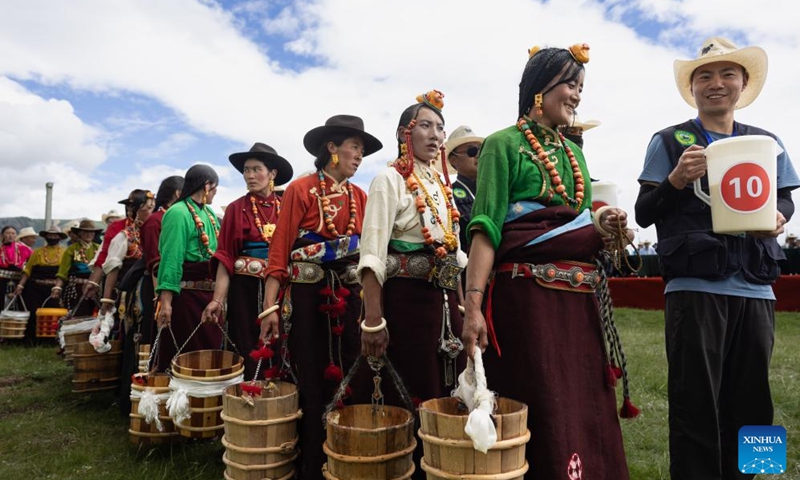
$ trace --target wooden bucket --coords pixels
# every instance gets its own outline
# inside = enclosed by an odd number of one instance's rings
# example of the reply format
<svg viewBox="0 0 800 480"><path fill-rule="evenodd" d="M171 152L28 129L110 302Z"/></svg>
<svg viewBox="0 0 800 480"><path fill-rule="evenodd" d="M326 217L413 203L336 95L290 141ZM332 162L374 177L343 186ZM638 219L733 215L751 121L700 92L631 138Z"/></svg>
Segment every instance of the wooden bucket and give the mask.
<svg viewBox="0 0 800 480"><path fill-rule="evenodd" d="M225 478L233 480L260 480L264 478L290 478L294 473L294 462L298 455L296 445L298 441L297 420L303 415L299 409L298 391L295 385L285 382L271 382L259 381L255 383L262 388L262 394L254 396L243 394L242 384L234 385L227 388L223 397L223 407L224 433L222 443L226 450L223 456L223 461L226 465Z"/></svg>
<svg viewBox="0 0 800 480"><path fill-rule="evenodd" d="M418 433L424 448L424 457L421 462L421 468L426 471L428 480L446 480L467 478L475 480L522 480L528 469L528 465L525 458L525 448L530 436L527 426L527 406L523 403L505 398L497 398L497 409L494 417L498 442L485 454L474 449L472 439L463 431L469 415L456 397L427 400L419 406L421 427Z"/></svg>
<svg viewBox="0 0 800 480"><path fill-rule="evenodd" d="M88 341L88 340L97 317L87 316L83 317L76 317L68 320L64 320L61 325L61 330L66 330L63 335L64 341L64 348L63 352L65 361L69 365L73 364L72 356L75 350L75 346L79 343Z"/></svg>
<svg viewBox="0 0 800 480"><path fill-rule="evenodd" d="M19 311L3 310L0 314L0 338L11 339L22 339L25 335L26 326L30 316L30 312L26 311Z"/></svg>
<svg viewBox="0 0 800 480"><path fill-rule="evenodd" d="M323 476L330 480L401 480L410 478L415 470L412 454L417 444L413 434L414 418L410 411L398 407L384 406L375 410L372 405L352 405L327 413L327 438L322 447L329 459L323 468Z"/></svg>
<svg viewBox="0 0 800 480"><path fill-rule="evenodd" d="M137 359L138 359L138 372L143 373L147 373L149 360L151 349L151 344L140 344L139 347Z"/></svg>
<svg viewBox="0 0 800 480"><path fill-rule="evenodd" d="M168 443L180 438L172 420L168 413L165 399L159 400L159 413L158 417L164 429L160 432L155 421L149 424L145 421L145 417L138 413L139 399L131 395L130 427L129 428L130 440L132 444L157 444ZM148 375L136 376L145 382L141 385L135 381L131 383L131 392L143 393L146 389L157 395L169 394L169 388L170 376L166 373L153 373Z"/></svg>
<svg viewBox="0 0 800 480"><path fill-rule="evenodd" d="M74 370L72 384L74 393L80 393L114 389L118 385L120 377L122 355L121 340L114 340L110 342L112 346L111 350L105 353L97 353L92 345L87 341L77 343L72 355Z"/></svg>
<svg viewBox="0 0 800 480"><path fill-rule="evenodd" d="M200 350L179 355L171 361L171 371L174 378L203 382L218 382L232 379L242 374L244 370L243 358L239 355L229 351L217 350ZM223 434L224 424L221 416L222 410L222 394L206 398L188 396L191 412L190 419L176 425L181 436L189 438L213 438Z"/></svg>
<svg viewBox="0 0 800 480"><path fill-rule="evenodd" d="M38 308L36 311L36 338L55 338L57 333L59 319L67 315L68 310L64 308Z"/></svg>

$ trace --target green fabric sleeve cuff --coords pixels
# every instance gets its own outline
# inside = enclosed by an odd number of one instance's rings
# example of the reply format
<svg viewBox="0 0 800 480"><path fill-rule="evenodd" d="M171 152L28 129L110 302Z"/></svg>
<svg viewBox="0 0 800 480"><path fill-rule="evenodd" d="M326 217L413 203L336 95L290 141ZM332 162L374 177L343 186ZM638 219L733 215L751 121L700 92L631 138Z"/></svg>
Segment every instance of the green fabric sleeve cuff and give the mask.
<svg viewBox="0 0 800 480"><path fill-rule="evenodd" d="M502 237L501 231L496 226L489 216L481 214L472 219L467 228L468 239L472 242L472 231L475 229L479 230L485 233L489 238L495 251L499 248Z"/></svg>

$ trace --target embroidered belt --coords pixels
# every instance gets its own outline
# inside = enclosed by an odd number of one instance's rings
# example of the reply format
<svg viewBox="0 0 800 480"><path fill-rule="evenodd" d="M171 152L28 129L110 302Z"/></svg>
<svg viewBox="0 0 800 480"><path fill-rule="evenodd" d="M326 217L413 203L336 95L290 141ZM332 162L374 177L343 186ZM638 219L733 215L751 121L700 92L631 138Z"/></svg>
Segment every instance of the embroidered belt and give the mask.
<svg viewBox="0 0 800 480"><path fill-rule="evenodd" d="M181 280L180 285L181 289L191 290L210 291L214 291L215 287L215 281L208 280L196 281Z"/></svg>
<svg viewBox="0 0 800 480"><path fill-rule="evenodd" d="M239 256L234 263L234 274L251 276L266 279L266 274L267 260L256 257L246 256Z"/></svg>
<svg viewBox="0 0 800 480"><path fill-rule="evenodd" d="M6 279L15 280L15 281L21 279L22 272L20 271L16 271L10 270L0 269L0 278Z"/></svg>
<svg viewBox="0 0 800 480"><path fill-rule="evenodd" d="M534 278L539 285L547 288L577 292L588 293L594 292L600 281L600 275L593 264L568 261L557 261L551 263L541 264L515 263L503 263L496 269L497 273L511 272L511 279L518 277Z"/></svg>
<svg viewBox="0 0 800 480"><path fill-rule="evenodd" d="M35 284L40 285L51 286L55 286L57 283L56 279L33 279L29 280L31 281Z"/></svg>
<svg viewBox="0 0 800 480"><path fill-rule="evenodd" d="M418 254L388 254L387 259L387 268L386 272L387 278L398 277L421 279L431 281L438 287L453 290L457 289L461 272L464 268L459 267L455 255L449 255L439 260L434 255Z"/></svg>
<svg viewBox="0 0 800 480"><path fill-rule="evenodd" d="M289 274L289 280L293 283L317 283L325 278L325 270L320 264L309 262L299 262L295 261L290 263L288 268ZM348 284L357 284L356 270L358 266L355 264L346 265L344 272L338 276L343 283Z"/></svg>

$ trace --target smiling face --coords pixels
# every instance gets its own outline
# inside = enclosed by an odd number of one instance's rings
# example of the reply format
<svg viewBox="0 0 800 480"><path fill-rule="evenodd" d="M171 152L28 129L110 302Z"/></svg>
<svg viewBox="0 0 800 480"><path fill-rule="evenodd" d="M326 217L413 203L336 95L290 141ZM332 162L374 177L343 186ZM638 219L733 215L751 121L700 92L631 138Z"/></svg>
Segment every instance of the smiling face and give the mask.
<svg viewBox="0 0 800 480"><path fill-rule="evenodd" d="M555 80L542 90L547 92L543 97L542 109L543 114L536 120L552 129L559 125L567 125L571 123L576 110L580 103L584 82L585 71L581 70L575 79L565 83L561 83L552 88L551 87L557 80ZM561 78L563 72L555 77L556 79Z"/></svg>
<svg viewBox="0 0 800 480"><path fill-rule="evenodd" d="M693 72L691 84L693 96L700 113L711 116L716 115L732 113L742 92L747 85L747 79L742 66L732 62L715 62L700 66Z"/></svg>
<svg viewBox="0 0 800 480"><path fill-rule="evenodd" d="M276 177L277 173L276 169L269 170L263 161L255 159L249 159L245 161L243 169L243 176L247 186L248 192L261 195L265 197L271 193L269 186L271 181Z"/></svg>
<svg viewBox="0 0 800 480"><path fill-rule="evenodd" d="M444 122L435 112L428 108L420 108L416 118L416 125L411 131L411 140L414 156L425 163L429 163L436 158L440 148L444 141L445 136L444 127Z"/></svg>
<svg viewBox="0 0 800 480"><path fill-rule="evenodd" d="M90 242L94 239L95 235L95 231L84 230L80 230L79 229L78 234L79 239L86 243Z"/></svg>

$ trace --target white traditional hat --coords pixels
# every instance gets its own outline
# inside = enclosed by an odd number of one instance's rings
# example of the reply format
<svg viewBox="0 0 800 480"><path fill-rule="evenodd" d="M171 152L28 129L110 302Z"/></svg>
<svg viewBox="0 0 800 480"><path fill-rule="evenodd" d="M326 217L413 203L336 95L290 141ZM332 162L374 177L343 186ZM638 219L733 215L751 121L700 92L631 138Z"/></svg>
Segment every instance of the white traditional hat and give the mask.
<svg viewBox="0 0 800 480"><path fill-rule="evenodd" d="M17 235L17 239L19 239L31 236L38 236L38 235L34 230L32 227L25 227L21 229Z"/></svg>
<svg viewBox="0 0 800 480"><path fill-rule="evenodd" d="M452 168L452 163L449 158L451 152L460 146L467 143L477 143L482 144L484 140L484 137L477 136L469 126L465 125L461 125L454 130L448 137L447 141L445 143L445 147L448 163ZM434 166L437 170L442 171L441 164L440 166L438 160Z"/></svg>
<svg viewBox="0 0 800 480"><path fill-rule="evenodd" d="M675 60L674 65L674 76L679 91L684 100L691 106L697 108L691 89L691 80L693 72L700 66L715 62L729 61L740 65L744 68L748 75L747 85L741 94L735 108L742 108L752 103L759 94L764 84L768 68L768 61L766 52L762 48L755 46L750 46L738 49L731 41L721 37L711 37L704 42L695 60Z"/></svg>
<svg viewBox="0 0 800 480"><path fill-rule="evenodd" d="M581 121L577 113L574 114L574 119L570 127L578 128L582 131L586 131L601 125L601 121L593 119L585 121Z"/></svg>

